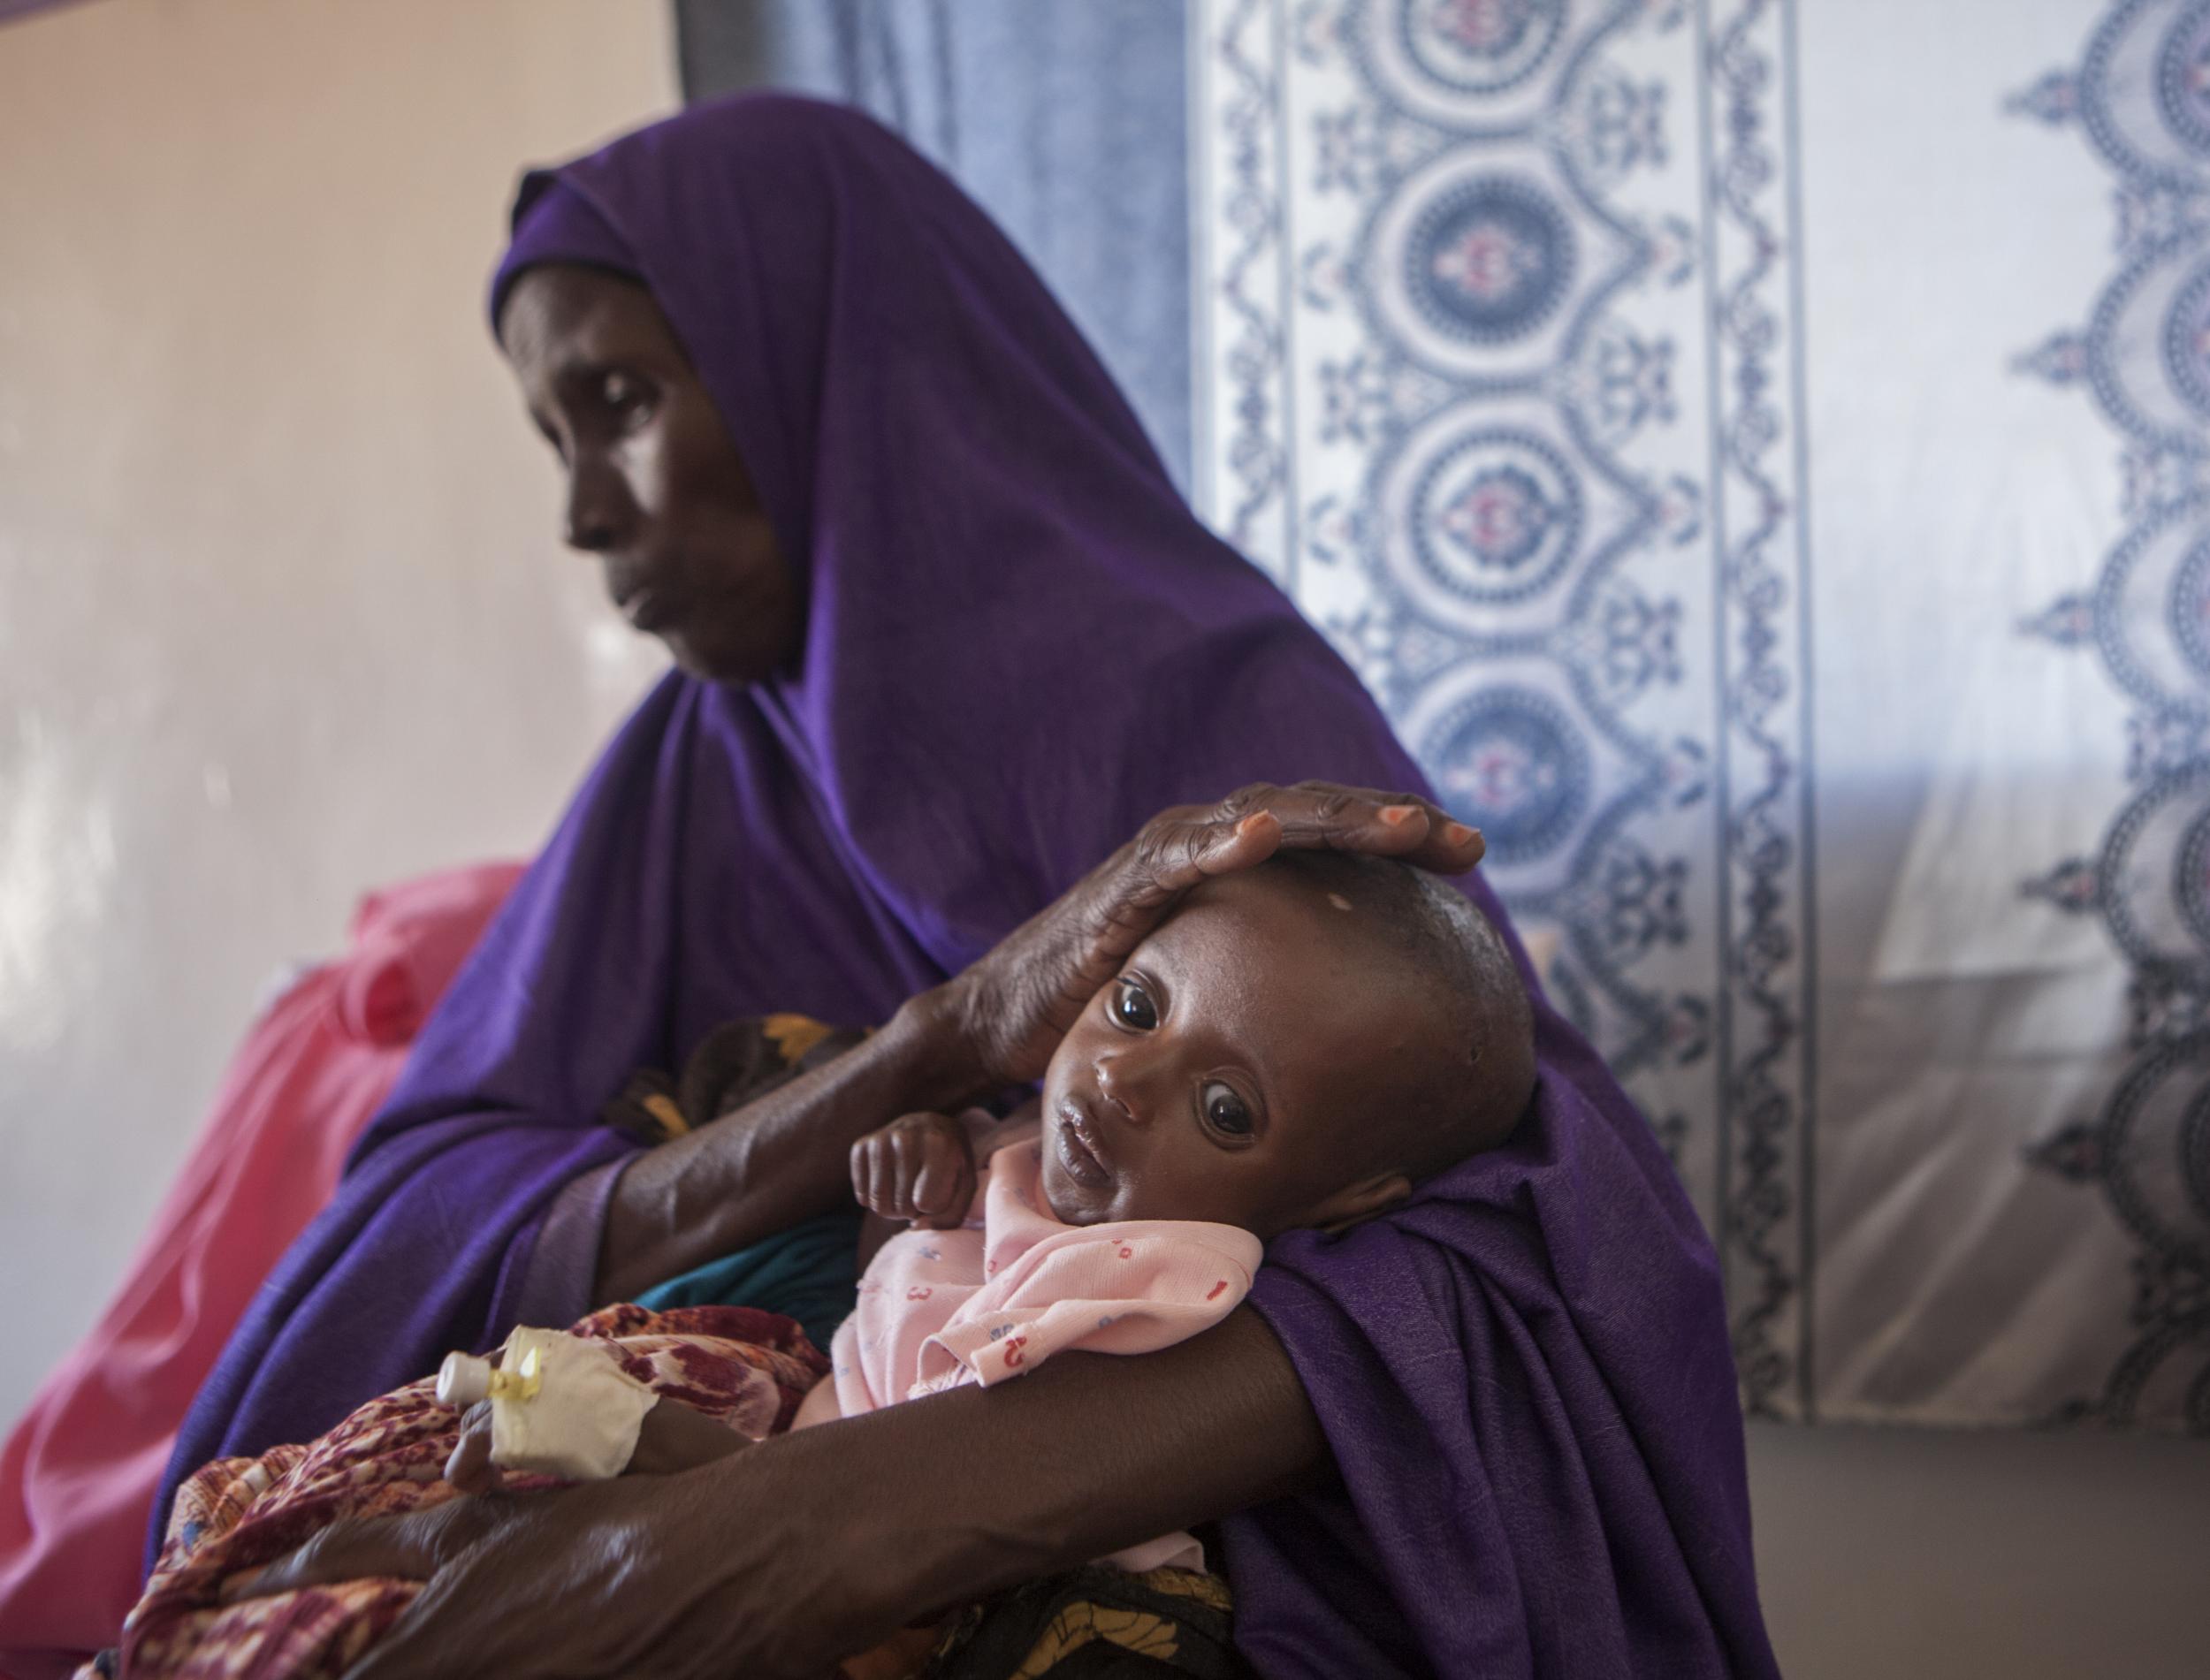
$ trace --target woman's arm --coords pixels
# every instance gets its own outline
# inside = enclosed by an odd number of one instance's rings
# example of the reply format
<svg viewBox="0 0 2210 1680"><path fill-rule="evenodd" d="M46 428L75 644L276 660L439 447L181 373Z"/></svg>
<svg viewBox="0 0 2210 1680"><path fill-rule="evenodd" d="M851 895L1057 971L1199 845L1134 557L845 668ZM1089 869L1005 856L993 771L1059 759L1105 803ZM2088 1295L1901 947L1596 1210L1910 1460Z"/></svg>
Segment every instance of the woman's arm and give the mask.
<svg viewBox="0 0 2210 1680"><path fill-rule="evenodd" d="M347 1680L503 1673L510 1680L580 1673L818 1677L843 1655L871 1647L909 1623L985 1593L1296 1490L1325 1467L1323 1439L1288 1358L1258 1315L1245 1307L1204 1335L1146 1357L1070 1354L1012 1383L961 1389L771 1441L701 1469L667 1478L637 1476L541 1494L459 1500L404 1519L337 1525L255 1583L263 1593L377 1574L429 1580L409 1613Z"/></svg>
<svg viewBox="0 0 2210 1680"><path fill-rule="evenodd" d="M904 1536L894 1614L907 1617L1057 1570L1295 1492L1318 1477L1327 1463L1325 1440L1292 1365L1264 1320L1246 1306L1201 1335L1146 1357L1067 1353L1014 1383L962 1387L813 1431L824 1464L865 1480L895 1503Z"/></svg>
<svg viewBox="0 0 2210 1680"><path fill-rule="evenodd" d="M657 1283L850 1200L850 1149L862 1136L910 1110L956 1106L988 1083L961 1038L941 1020L940 994L929 992L903 1005L889 1023L853 1049L732 1114L634 1158L621 1173L609 1203L592 1293L593 1304L629 1300Z"/></svg>

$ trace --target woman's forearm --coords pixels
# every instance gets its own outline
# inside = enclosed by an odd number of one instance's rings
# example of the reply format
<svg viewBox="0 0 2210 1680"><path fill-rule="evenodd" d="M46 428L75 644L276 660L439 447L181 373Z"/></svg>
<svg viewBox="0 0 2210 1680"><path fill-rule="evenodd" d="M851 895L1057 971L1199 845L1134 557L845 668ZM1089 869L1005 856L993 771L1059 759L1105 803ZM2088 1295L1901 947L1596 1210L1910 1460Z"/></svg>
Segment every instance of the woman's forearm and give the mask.
<svg viewBox="0 0 2210 1680"><path fill-rule="evenodd" d="M834 1207L850 1197L849 1151L862 1135L913 1109L949 1107L971 1097L980 1081L958 1039L924 996L902 1007L891 1022L857 1047L743 1108L635 1158L621 1174L609 1202L593 1289L594 1304L627 1300L682 1272Z"/></svg>
<svg viewBox="0 0 2210 1680"><path fill-rule="evenodd" d="M386 1575L435 1581L367 1663L379 1675L606 1672L819 1674L922 1618L999 1588L1296 1490L1325 1469L1322 1435L1284 1350L1247 1307L1189 1343L1141 1357L1065 1355L1029 1375L989 1389L964 1388L765 1441L693 1470L583 1483L537 1494L452 1500L431 1510L338 1525L252 1581L255 1593Z"/></svg>
<svg viewBox="0 0 2210 1680"><path fill-rule="evenodd" d="M1297 1491L1325 1471L1325 1439L1290 1359L1264 1320L1246 1306L1200 1337L1140 1357L1071 1353L1018 1380L983 1389L968 1386L794 1435L774 1444L774 1451L819 1454L823 1484L860 1491L858 1521L882 1546L874 1567L891 1572L897 1615L920 1615Z"/></svg>

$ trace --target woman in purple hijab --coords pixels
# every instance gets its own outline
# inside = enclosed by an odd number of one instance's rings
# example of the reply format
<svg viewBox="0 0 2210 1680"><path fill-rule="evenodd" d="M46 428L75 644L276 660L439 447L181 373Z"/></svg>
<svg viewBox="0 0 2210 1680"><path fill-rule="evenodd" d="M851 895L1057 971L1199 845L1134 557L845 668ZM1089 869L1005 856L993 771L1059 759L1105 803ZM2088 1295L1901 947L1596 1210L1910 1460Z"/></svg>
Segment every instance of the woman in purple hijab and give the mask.
<svg viewBox="0 0 2210 1680"><path fill-rule="evenodd" d="M522 1322L559 1323L848 1200L843 1153L858 1129L1034 1076L1063 1008L1193 879L1282 843L1390 851L1456 874L1477 860L1350 672L1263 576L1206 532L1181 502L1116 386L1040 282L979 209L895 137L850 110L765 95L695 109L524 182L492 304L501 342L568 474L568 540L602 560L610 593L679 665L626 724L437 1016L330 1207L286 1258L200 1397L171 1470L314 1434L355 1404ZM1512 1144L1447 1172L1390 1215L1337 1236L1296 1232L1274 1243L1246 1307L1200 1338L1142 1358L1069 1357L1001 1389L964 1388L767 1443L697 1471L455 1502L397 1524L331 1531L299 1564L318 1577L402 1572L431 1583L362 1674L814 1674L923 1614L1173 1529L1220 1521L1241 1651L1266 1675L1751 1676L1774 1673L1755 1596L1741 1425L1714 1258L1661 1151L1600 1060L1537 998L1537 1095ZM672 1067L723 1019L780 1010L887 1025L864 1045L736 1114L646 1152L596 1121L637 1067ZM1463 890L1503 926L1486 886L1462 872ZM1200 803L1121 848L1157 811Z"/></svg>

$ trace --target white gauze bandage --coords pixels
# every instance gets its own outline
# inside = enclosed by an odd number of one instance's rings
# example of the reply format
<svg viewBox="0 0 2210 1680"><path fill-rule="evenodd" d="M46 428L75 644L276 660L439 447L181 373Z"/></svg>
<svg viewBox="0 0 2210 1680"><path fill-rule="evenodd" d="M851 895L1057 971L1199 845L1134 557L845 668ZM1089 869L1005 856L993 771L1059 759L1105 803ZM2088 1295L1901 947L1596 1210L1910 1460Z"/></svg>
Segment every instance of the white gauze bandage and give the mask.
<svg viewBox="0 0 2210 1680"><path fill-rule="evenodd" d="M571 1480L606 1479L622 1473L636 1450L643 1418L659 1400L656 1392L625 1372L605 1343L559 1331L518 1327L508 1336L495 1369L489 1360L459 1353L449 1355L439 1372L436 1394L440 1402L463 1410L488 1397L492 1406L492 1463L502 1469L522 1473L541 1473Z"/></svg>

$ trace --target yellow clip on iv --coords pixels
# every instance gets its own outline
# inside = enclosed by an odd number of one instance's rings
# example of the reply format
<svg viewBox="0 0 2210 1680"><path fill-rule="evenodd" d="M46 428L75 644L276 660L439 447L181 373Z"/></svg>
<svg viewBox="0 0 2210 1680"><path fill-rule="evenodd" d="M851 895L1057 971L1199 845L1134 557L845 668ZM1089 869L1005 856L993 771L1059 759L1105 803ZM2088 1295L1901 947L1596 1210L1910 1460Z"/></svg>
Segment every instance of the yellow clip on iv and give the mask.
<svg viewBox="0 0 2210 1680"><path fill-rule="evenodd" d="M657 1402L656 1392L627 1373L604 1342L557 1331L517 1327L500 1351L499 1363L459 1352L447 1356L436 1381L438 1402L463 1410L486 1399L492 1403L492 1462L504 1470L579 1480L608 1479L623 1471L635 1451L643 1418Z"/></svg>

